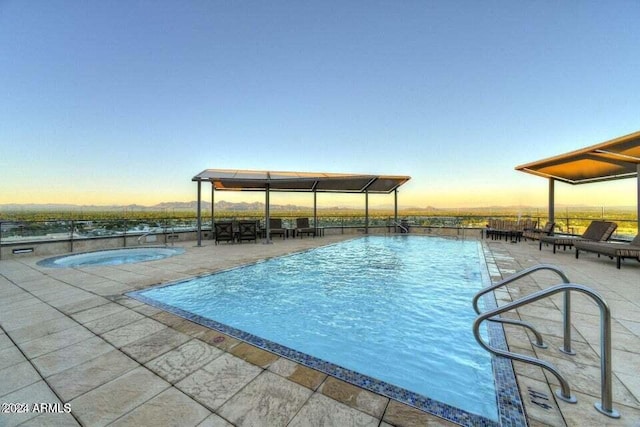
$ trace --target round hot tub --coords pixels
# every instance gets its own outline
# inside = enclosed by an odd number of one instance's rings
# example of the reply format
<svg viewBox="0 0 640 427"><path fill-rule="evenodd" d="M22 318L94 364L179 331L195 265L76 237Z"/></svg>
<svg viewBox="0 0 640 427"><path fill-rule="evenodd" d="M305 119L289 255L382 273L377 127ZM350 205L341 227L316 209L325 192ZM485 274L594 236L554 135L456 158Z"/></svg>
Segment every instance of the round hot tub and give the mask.
<svg viewBox="0 0 640 427"><path fill-rule="evenodd" d="M54 257L42 260L36 263L41 266L56 268L64 268L94 266L109 266L157 260L181 254L186 251L182 248L154 247L141 247L139 248L127 248L108 250L95 251Z"/></svg>

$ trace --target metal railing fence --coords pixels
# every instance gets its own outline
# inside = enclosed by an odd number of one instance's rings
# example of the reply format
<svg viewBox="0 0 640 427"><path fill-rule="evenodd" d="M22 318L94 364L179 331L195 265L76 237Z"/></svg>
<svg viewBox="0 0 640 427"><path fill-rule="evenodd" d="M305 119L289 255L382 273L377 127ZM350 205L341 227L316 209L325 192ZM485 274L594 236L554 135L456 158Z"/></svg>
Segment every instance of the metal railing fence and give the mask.
<svg viewBox="0 0 640 427"><path fill-rule="evenodd" d="M11 221L0 221L0 245L7 245L15 243L67 240L79 240L96 238L137 236L147 233L165 234L168 229L174 233L197 231L197 216L192 216L148 219L150 218L70 219ZM518 221L527 218L531 218L541 226L548 220L545 216L534 217L520 217L512 215L459 215L455 216L419 215L408 215L398 217L404 226L416 227L484 228L490 218ZM333 228L365 227L365 215L318 215L318 224L311 224L318 227ZM581 234L592 220L603 218L556 216L556 231L571 234ZM607 218L618 223L615 238L632 239L638 232L636 219ZM369 215L369 227L393 226L394 218L388 215ZM264 221L263 215L251 213L231 215L216 217L215 220L241 220L246 219ZM295 228L295 219L301 216L297 214L289 215L273 215L282 219L284 227ZM211 230L211 219L204 217L202 223L202 231Z"/></svg>

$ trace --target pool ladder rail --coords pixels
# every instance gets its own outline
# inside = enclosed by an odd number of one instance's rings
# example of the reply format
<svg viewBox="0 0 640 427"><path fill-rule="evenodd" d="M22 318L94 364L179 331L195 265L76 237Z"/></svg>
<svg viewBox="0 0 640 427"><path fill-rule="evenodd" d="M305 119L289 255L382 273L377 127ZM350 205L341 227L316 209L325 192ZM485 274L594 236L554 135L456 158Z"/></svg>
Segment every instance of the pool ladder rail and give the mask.
<svg viewBox="0 0 640 427"><path fill-rule="evenodd" d="M392 220L391 225L400 229L401 231L401 233L409 233L409 228L404 224L400 222L394 221L393 222Z"/></svg>
<svg viewBox="0 0 640 427"><path fill-rule="evenodd" d="M569 384L555 366L548 362L537 358L493 347L484 341L480 334L480 326L485 320L515 325L525 327L534 333L536 342L531 344L540 348L546 348L541 335L534 326L526 322L507 318L495 317L503 313L518 308L560 292L564 292L563 323L563 346L559 350L568 355L576 354L571 348L571 292L576 291L585 294L595 301L600 308L601 384L601 400L594 405L598 411L612 418L619 418L620 414L612 408L611 338L611 316L609 307L602 297L591 289L583 285L570 282L566 275L558 267L547 264L541 264L523 270L512 275L479 291L473 298L473 306L478 316L474 322L473 331L476 341L486 350L495 355L535 365L545 369L552 373L559 380L560 388L556 392L557 398L570 403L576 403L577 399L572 395ZM485 294L515 281L523 277L540 270L548 270L554 272L560 276L562 283L533 293L494 309L481 312L478 307L478 300Z"/></svg>
<svg viewBox="0 0 640 427"><path fill-rule="evenodd" d="M171 246L174 246L174 240L177 235L175 232L173 225L170 229L171 229L171 233L167 234L169 227L164 227L165 241L165 246L168 246L167 240L171 240ZM146 237L152 234L159 234L157 228L152 228L138 237L137 240L138 245L142 245L142 239L145 239L146 244Z"/></svg>

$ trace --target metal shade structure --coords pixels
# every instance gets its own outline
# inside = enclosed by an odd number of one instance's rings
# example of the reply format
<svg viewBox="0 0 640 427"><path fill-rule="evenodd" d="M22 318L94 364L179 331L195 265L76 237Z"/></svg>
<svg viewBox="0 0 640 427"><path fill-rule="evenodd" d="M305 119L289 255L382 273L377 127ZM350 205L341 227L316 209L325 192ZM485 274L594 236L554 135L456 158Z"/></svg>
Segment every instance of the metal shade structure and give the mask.
<svg viewBox="0 0 640 427"><path fill-rule="evenodd" d="M395 193L395 214L397 223L397 189L409 180L410 176L357 174L300 172L217 169L207 169L194 176L192 180L198 183L198 245L201 245L201 214L200 207L202 182L210 182L212 186L212 206L211 219L213 228L214 208L214 197L215 191L265 191L265 220L267 243L269 239L269 195L270 191L287 192L314 192L314 220L317 225L317 193L364 193L366 197L366 210L365 229L368 233L368 193L386 194Z"/></svg>
<svg viewBox="0 0 640 427"><path fill-rule="evenodd" d="M517 166L516 170L529 173L549 179L549 220L554 221L554 181L559 181L574 185L630 178L636 178L638 182L637 208L638 212L638 227L640 231L640 131L622 137L557 156Z"/></svg>

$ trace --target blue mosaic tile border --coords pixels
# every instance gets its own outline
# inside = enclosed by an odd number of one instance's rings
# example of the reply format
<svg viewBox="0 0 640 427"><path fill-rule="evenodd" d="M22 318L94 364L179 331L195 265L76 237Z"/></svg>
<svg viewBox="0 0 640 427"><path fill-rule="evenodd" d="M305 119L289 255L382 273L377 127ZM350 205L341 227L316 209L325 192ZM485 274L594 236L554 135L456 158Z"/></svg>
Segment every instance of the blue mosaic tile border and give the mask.
<svg viewBox="0 0 640 427"><path fill-rule="evenodd" d="M483 427L514 426L526 426L526 421L512 366L511 361L493 356L492 362L496 387L499 422L463 410L405 389L309 355L213 320L197 315L150 298L143 294L147 289L127 293L127 295L140 301L246 342L259 348L263 349L373 392L393 399L463 426ZM506 349L506 339L501 325L488 322L489 339L492 346ZM484 296L485 307L490 308L497 304L491 293ZM492 282L486 269L481 269L483 285L487 286ZM483 245L479 244L480 259L485 259ZM185 281L181 281L164 284L158 287L170 286Z"/></svg>
<svg viewBox="0 0 640 427"><path fill-rule="evenodd" d="M527 426L526 418L520 393L517 384L511 360L493 355L492 360L496 391L498 402L498 410L500 421L500 426L505 427L512 427ZM508 350L505 334L502 325L494 322L486 322L490 345L499 349ZM482 244L482 257L485 261L486 269L483 269L483 274L487 274L483 279L483 283L488 285L493 282L488 270L497 271L497 266L492 254L487 246ZM484 295L483 300L486 310L497 308L497 302L492 291Z"/></svg>

